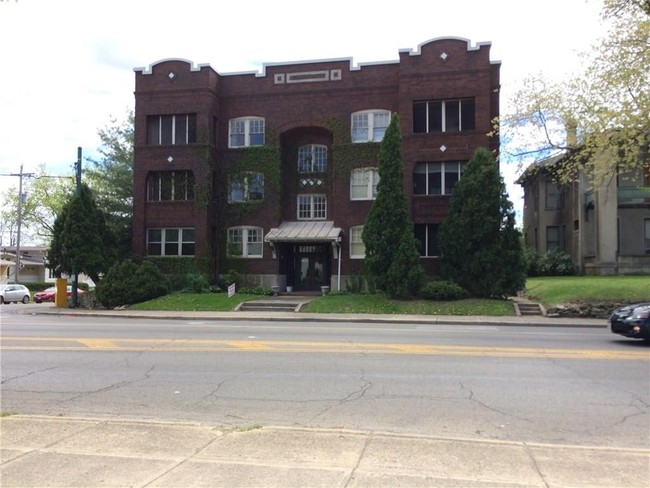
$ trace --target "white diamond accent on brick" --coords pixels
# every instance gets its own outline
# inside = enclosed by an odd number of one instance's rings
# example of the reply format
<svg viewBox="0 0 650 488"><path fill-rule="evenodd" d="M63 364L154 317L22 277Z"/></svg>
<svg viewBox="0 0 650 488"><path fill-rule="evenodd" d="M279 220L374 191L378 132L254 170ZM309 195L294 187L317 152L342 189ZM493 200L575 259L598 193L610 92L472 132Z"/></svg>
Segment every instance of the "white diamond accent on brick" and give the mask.
<svg viewBox="0 0 650 488"><path fill-rule="evenodd" d="M173 80L175 77L176 76L175 73L171 72L168 74L168 78L169 76L170 80Z"/></svg>
<svg viewBox="0 0 650 488"><path fill-rule="evenodd" d="M171 163L173 162L173 157L171 156L170 155L167 159L168 162Z"/></svg>
<svg viewBox="0 0 650 488"><path fill-rule="evenodd" d="M447 149L445 145L442 145L440 148L441 153L442 152L445 152L446 150Z"/></svg>
<svg viewBox="0 0 650 488"><path fill-rule="evenodd" d="M440 57L444 62L448 58L448 54L447 53L443 51L440 55Z"/></svg>

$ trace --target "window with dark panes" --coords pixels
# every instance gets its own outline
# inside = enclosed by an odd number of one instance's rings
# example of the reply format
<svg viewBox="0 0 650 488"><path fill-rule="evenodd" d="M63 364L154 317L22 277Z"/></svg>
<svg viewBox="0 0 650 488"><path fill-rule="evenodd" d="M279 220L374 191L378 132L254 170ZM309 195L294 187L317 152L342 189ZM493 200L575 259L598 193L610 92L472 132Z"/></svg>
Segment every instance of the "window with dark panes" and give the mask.
<svg viewBox="0 0 650 488"><path fill-rule="evenodd" d="M546 251L550 251L560 247L560 230L559 226L546 226Z"/></svg>
<svg viewBox="0 0 650 488"><path fill-rule="evenodd" d="M157 229L147 229L147 254L151 256L193 256L195 253L195 230L192 228L157 228Z"/></svg>
<svg viewBox="0 0 650 488"><path fill-rule="evenodd" d="M182 236L181 255L186 256L193 256L195 253L195 230L187 228L182 230Z"/></svg>
<svg viewBox="0 0 650 488"><path fill-rule="evenodd" d="M193 200L195 181L192 171L182 170L180 171L167 171L153 172L149 174L147 185L148 185L147 195L148 201L180 201Z"/></svg>
<svg viewBox="0 0 650 488"><path fill-rule="evenodd" d="M438 243L438 234L439 224L415 224L414 227L415 236L419 243L419 252L421 257L434 257L439 256Z"/></svg>
<svg viewBox="0 0 650 488"><path fill-rule="evenodd" d="M147 247L147 251L148 255L157 256L162 255L162 229L149 229L148 232Z"/></svg>
<svg viewBox="0 0 650 488"><path fill-rule="evenodd" d="M475 104L474 99L469 99L419 101L413 103L413 129L414 133L452 132L475 130Z"/></svg>
<svg viewBox="0 0 650 488"><path fill-rule="evenodd" d="M427 102L417 102L413 104L413 129L414 133L423 133L427 132Z"/></svg>
<svg viewBox="0 0 650 488"><path fill-rule="evenodd" d="M147 119L147 143L150 145L178 145L196 143L196 114L183 114L181 115L161 115L149 116Z"/></svg>
<svg viewBox="0 0 650 488"><path fill-rule="evenodd" d="M178 255L179 239L179 229L165 229L165 236L164 251L166 256L174 255Z"/></svg>
<svg viewBox="0 0 650 488"><path fill-rule="evenodd" d="M414 195L451 195L455 186L460 179L465 165L464 161L454 161L450 162L439 162L419 163L415 165L413 176L413 191Z"/></svg>
<svg viewBox="0 0 650 488"><path fill-rule="evenodd" d="M161 184L160 185L161 189L160 190L160 201L167 201L172 200L173 173L174 172L168 171L164 171L166 172L161 172L160 177Z"/></svg>

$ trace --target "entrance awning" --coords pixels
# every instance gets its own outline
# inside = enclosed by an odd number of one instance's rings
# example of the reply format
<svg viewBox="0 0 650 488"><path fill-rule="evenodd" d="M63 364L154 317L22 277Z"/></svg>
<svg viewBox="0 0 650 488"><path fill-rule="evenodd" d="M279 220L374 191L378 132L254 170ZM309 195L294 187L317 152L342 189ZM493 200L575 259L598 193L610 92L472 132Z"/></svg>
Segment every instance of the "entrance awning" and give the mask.
<svg viewBox="0 0 650 488"><path fill-rule="evenodd" d="M265 242L273 243L278 242L300 242L304 243L325 242L335 242L340 240L341 229L334 226L334 222L330 221L311 221L305 222L285 221L277 228L272 228L264 238Z"/></svg>

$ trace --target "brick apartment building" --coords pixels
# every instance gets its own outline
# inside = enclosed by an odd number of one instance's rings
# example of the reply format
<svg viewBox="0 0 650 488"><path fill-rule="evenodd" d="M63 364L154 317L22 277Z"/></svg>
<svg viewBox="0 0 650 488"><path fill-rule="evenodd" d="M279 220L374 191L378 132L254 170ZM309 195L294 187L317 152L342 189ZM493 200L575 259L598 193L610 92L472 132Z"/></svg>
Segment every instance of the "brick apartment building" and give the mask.
<svg viewBox="0 0 650 488"><path fill-rule="evenodd" d="M322 285L341 290L360 271L364 255L361 230L376 193L378 147L392 114L400 115L404 162L404 185L420 247L422 265L430 275L438 271L436 236L438 226L447 215L451 190L461 176L464 164L480 146L498 150L498 138L489 138L493 119L499 115L500 62L490 61L490 43L471 44L467 39L441 38L422 43L417 50L399 50L399 60L354 66L351 59L318 60L264 65L261 73L220 74L207 65L195 65L185 60L164 60L136 70L134 205L133 251L139 256L192 257L208 264L213 273L225 273L233 269L255 278L261 285L297 290L319 290Z"/></svg>

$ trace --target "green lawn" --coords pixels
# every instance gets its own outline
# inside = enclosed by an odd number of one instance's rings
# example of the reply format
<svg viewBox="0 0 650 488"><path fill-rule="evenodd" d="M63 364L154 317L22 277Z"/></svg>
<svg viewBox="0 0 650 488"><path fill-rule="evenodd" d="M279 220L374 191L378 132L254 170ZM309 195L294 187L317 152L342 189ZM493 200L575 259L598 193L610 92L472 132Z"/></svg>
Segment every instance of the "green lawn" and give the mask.
<svg viewBox="0 0 650 488"><path fill-rule="evenodd" d="M351 295L334 293L324 297L317 297L303 308L303 312L324 313L412 314L434 315L514 315L513 305L508 301L471 299L447 302L436 302L424 300L402 301L388 299L382 295ZM241 302L263 299L268 297L253 295L238 294L231 298L224 293L174 293L146 302L133 305L129 308L136 310L202 311L231 311Z"/></svg>
<svg viewBox="0 0 650 488"><path fill-rule="evenodd" d="M528 278L526 286L526 294L530 297L539 301L548 306L584 300L633 301L650 301L650 276L569 276L565 277L544 277Z"/></svg>
<svg viewBox="0 0 650 488"><path fill-rule="evenodd" d="M136 310L156 310L179 311L232 311L239 303L252 300L265 298L259 295L237 294L229 299L227 293L182 293L174 293L145 302L132 305L128 308Z"/></svg>
<svg viewBox="0 0 650 488"><path fill-rule="evenodd" d="M314 313L386 314L449 315L472 315L503 316L514 315L514 309L511 302L503 300L470 299L445 302L422 300L401 301L389 299L382 294L360 295L333 293L324 297L317 297L303 307L302 311ZM585 300L634 301L650 301L650 276L625 276L605 277L576 276L572 277L549 277L531 278L527 279L526 294L548 306ZM141 310L198 311L232 311L241 302L266 298L258 295L238 294L231 298L224 293L174 293L157 299L131 306L132 309Z"/></svg>
<svg viewBox="0 0 650 488"><path fill-rule="evenodd" d="M513 305L509 301L501 300L470 299L453 301L407 300L409 301L392 300L381 294L367 295L338 294L334 293L324 297L320 297L312 301L302 308L302 311L316 313L357 313L380 314L406 314L429 315L487 315L494 316L515 315Z"/></svg>

